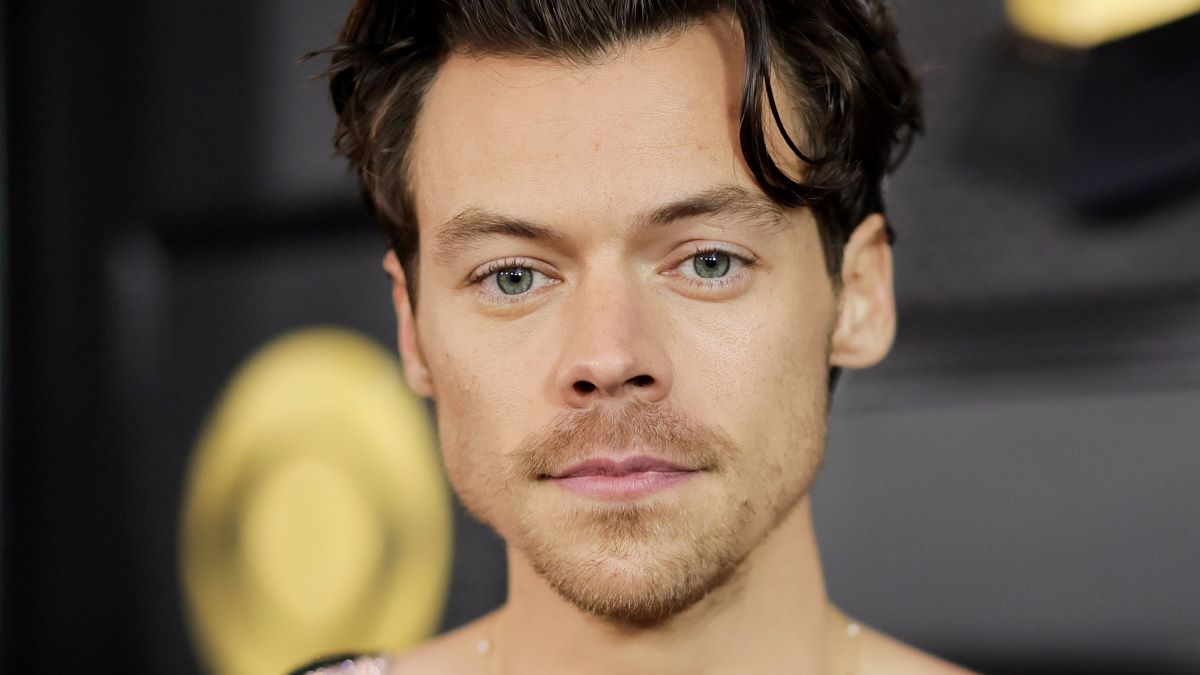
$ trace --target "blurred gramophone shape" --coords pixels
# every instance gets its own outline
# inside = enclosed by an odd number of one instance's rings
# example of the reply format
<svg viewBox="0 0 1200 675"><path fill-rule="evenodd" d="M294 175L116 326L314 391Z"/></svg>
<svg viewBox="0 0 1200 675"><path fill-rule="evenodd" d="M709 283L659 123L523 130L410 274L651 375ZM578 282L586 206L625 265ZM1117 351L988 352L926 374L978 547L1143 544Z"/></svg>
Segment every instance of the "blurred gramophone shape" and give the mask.
<svg viewBox="0 0 1200 675"><path fill-rule="evenodd" d="M1200 11L1200 1L1190 0L1007 0L1007 10L1011 23L1023 33L1047 42L1079 49L1087 49L1135 35L1181 19Z"/></svg>
<svg viewBox="0 0 1200 675"><path fill-rule="evenodd" d="M978 107L965 145L974 162L1015 179L1047 183L1069 203L1089 215L1119 218L1195 192L1200 182L1200 125L1196 111L1200 108L1200 0L1007 0L1006 10L1015 33L981 79Z"/></svg>
<svg viewBox="0 0 1200 675"><path fill-rule="evenodd" d="M182 575L193 638L210 671L224 675L260 675L285 672L318 656L364 650L398 649L426 638L438 628L448 589L452 535L451 503L426 408L406 387L396 357L367 339L342 329L320 328L289 334L262 348L236 373L216 406L192 459L182 517L181 540Z"/></svg>

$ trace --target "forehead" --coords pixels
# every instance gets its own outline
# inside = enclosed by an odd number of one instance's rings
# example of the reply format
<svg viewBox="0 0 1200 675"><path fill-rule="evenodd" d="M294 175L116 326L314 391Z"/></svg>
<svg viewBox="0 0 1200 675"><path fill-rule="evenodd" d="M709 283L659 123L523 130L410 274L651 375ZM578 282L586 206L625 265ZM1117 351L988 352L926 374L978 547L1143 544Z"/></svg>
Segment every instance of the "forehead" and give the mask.
<svg viewBox="0 0 1200 675"><path fill-rule="evenodd" d="M695 25L678 34L624 46L589 65L570 64L521 57L454 54L441 67L425 98L411 149L411 178L417 218L424 234L466 208L486 208L551 222L626 218L646 207L685 193L723 183L756 187L739 159L738 126L744 59L740 34L730 19L718 18Z"/></svg>

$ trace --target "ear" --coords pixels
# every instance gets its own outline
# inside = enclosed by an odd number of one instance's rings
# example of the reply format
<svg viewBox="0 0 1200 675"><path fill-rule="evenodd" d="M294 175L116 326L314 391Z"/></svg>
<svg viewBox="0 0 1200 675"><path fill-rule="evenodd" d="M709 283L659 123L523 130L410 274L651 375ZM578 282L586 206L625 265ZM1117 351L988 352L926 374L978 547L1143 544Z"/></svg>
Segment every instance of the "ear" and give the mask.
<svg viewBox="0 0 1200 675"><path fill-rule="evenodd" d="M411 390L422 398L431 398L433 391L432 383L417 333L414 314L407 287L406 277L394 251L389 250L383 261L383 267L392 280L392 298L397 317L398 345L405 376Z"/></svg>
<svg viewBox="0 0 1200 675"><path fill-rule="evenodd" d="M853 232L844 250L837 324L832 339L831 366L854 368L870 367L881 361L889 352L895 337L896 321L893 281L893 261L884 218L881 214L876 213L868 216Z"/></svg>

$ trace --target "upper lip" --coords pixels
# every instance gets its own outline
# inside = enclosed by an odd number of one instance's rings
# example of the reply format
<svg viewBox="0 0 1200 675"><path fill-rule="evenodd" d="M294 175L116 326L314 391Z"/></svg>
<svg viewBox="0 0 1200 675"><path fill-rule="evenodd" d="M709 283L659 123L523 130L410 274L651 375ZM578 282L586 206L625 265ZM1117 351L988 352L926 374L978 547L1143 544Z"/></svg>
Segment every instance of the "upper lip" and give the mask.
<svg viewBox="0 0 1200 675"><path fill-rule="evenodd" d="M567 466L551 474L550 478L564 478L593 475L612 476L623 476L633 473L653 471L663 472L694 471L698 469L679 465L661 458L645 455L635 455L618 458L614 457L593 457Z"/></svg>

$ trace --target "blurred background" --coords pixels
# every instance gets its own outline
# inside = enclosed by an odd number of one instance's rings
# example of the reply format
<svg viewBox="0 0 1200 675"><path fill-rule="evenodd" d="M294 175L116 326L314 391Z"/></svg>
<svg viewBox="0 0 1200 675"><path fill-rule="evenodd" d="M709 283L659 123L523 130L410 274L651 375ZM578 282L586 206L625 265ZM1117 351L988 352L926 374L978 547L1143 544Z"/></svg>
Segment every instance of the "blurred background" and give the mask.
<svg viewBox="0 0 1200 675"><path fill-rule="evenodd" d="M3 46L0 214L0 368L0 672L248 673L302 661L328 649L397 646L475 618L504 600L502 542L463 514L440 482L427 411L398 385L392 312L380 261L385 244L358 204L357 187L331 151L332 113L315 64L299 64L298 55L333 41L350 0L113 1L9 0L0 6ZM815 512L831 597L850 613L907 641L989 673L1200 673L1200 105L1200 3L1188 0L892 0L904 44L925 82L929 131L889 186L901 320L897 349L883 366L846 377L835 398L827 465L816 486Z"/></svg>

